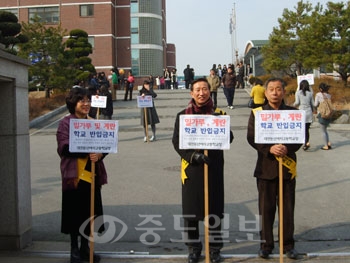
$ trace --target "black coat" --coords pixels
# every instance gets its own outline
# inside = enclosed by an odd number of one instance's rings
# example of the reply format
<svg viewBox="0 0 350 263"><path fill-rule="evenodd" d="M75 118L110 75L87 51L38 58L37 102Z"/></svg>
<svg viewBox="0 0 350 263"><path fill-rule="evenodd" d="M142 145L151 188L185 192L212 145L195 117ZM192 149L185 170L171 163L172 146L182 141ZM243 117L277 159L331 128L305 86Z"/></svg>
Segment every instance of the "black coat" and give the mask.
<svg viewBox="0 0 350 263"><path fill-rule="evenodd" d="M107 92L100 95L108 97L107 98L106 108L101 108L101 113L104 115L108 116L112 116L113 114L113 105L112 96L110 92Z"/></svg>
<svg viewBox="0 0 350 263"><path fill-rule="evenodd" d="M152 96L153 99L152 100L153 107L150 107L146 108L147 118L147 124L150 125L154 125L160 123L160 121L155 107L154 100L157 96L157 94L152 90L148 90L144 88L142 88L139 93L140 95L144 94L147 96ZM145 112L144 108L141 108L141 125L144 126L145 126Z"/></svg>
<svg viewBox="0 0 350 263"><path fill-rule="evenodd" d="M185 114L185 109L177 114L172 141L174 148L180 156L183 162L185 161L189 164L185 170L187 178L183 180L182 187L182 205L183 215L190 215L195 217L186 219L192 220L204 220L204 165L199 165L192 161L193 154L197 151L189 149L179 149L179 116ZM208 176L209 208L209 214L215 215L223 219L224 207L224 155L223 150L208 150L208 156L211 161L209 166L208 164ZM231 143L233 139L233 135L230 130L231 138ZM205 151L199 151L202 153Z"/></svg>

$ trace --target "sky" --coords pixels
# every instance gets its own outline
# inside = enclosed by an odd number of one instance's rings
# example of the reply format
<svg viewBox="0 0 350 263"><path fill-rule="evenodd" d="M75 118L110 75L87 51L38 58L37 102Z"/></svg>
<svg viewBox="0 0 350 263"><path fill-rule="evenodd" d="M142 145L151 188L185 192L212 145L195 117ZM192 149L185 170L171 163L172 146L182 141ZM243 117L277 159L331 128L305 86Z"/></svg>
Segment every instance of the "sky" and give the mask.
<svg viewBox="0 0 350 263"><path fill-rule="evenodd" d="M278 27L278 18L281 18L284 9L295 10L298 0L187 0L166 0L166 8L167 42L175 44L176 48L176 62L179 76L183 75L183 70L188 63L195 71L195 75L208 75L209 71L213 64L226 64L235 62L236 58L231 49L236 47L238 51L239 57L243 56L246 44L251 40L267 40L274 27ZM230 34L229 29L230 16L235 8L236 18L236 33ZM308 0L313 6L318 3L325 6L329 0ZM332 2L342 2L340 0Z"/></svg>

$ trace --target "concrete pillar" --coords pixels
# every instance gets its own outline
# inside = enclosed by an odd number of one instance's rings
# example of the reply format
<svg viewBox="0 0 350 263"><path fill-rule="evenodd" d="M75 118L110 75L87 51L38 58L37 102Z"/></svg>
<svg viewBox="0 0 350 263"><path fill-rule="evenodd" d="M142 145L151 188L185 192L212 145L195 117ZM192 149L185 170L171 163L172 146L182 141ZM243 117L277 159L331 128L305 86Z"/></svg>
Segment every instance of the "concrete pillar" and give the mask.
<svg viewBox="0 0 350 263"><path fill-rule="evenodd" d="M31 222L32 218L31 199L30 162L29 119L28 108L28 69L29 63L25 60L5 52L0 48L0 119L1 123L0 128L0 212L0 249L20 249L31 243Z"/></svg>

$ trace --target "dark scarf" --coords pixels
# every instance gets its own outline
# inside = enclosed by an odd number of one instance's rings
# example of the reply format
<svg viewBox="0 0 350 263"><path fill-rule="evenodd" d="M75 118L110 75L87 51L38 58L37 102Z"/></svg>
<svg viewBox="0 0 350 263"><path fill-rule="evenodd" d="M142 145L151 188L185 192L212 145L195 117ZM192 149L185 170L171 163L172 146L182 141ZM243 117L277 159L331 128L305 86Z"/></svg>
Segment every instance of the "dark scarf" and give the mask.
<svg viewBox="0 0 350 263"><path fill-rule="evenodd" d="M201 107L197 106L194 100L195 99L191 99L185 111L186 114L214 114L213 102L212 99L209 98L207 102L202 106Z"/></svg>

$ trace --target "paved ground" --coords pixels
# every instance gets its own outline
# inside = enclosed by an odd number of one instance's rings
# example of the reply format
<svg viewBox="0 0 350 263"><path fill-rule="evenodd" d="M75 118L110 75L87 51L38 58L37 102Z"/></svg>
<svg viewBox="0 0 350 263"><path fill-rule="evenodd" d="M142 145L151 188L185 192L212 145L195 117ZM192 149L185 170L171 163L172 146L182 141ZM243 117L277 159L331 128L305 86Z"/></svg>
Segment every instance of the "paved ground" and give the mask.
<svg viewBox="0 0 350 263"><path fill-rule="evenodd" d="M157 125L157 142L143 143L143 132L140 122L140 111L136 106L136 101L121 101L123 91L118 91L118 101L114 102L114 119L119 120L120 129L119 134L118 153L109 155L105 160L110 182L103 189L103 198L105 214L116 220L116 234L121 233L121 223L125 223L127 231L118 241L105 244L95 244L95 251L101 253L103 262L186 262L187 249L181 241L181 230L178 224L181 213L181 191L179 158L173 149L171 139L176 113L186 106L190 98L188 90L160 90L155 102L161 123ZM350 262L350 234L349 219L350 195L348 190L350 185L348 155L350 150L348 125L331 125L330 136L334 149L327 151L320 150L322 139L318 124L314 123L311 129L311 148L306 152L299 150L298 155L298 170L295 227L296 248L302 255L301 259L293 262ZM246 127L250 111L246 106L248 99L248 90L237 90L233 110L226 109L226 104L222 90L218 93L219 107L225 109L231 117L231 126L235 137L230 150L225 151L225 210L227 214L224 229L227 241L222 252L226 262L280 262L277 254L267 261L257 257L258 243L258 237L254 220L257 213L257 193L254 179L252 175L256 159L256 154L246 141ZM56 150L55 134L57 127L56 119L63 116L65 112L44 122L36 120L30 131L31 150L32 198L33 222L33 243L22 251L10 252L0 251L0 262L69 262L69 240L67 236L60 234L60 206L61 197L59 167L59 161ZM159 223L146 226L160 229L155 231L158 235L142 237L141 222L150 215ZM276 243L275 253L278 253L278 243ZM159 242L155 242L154 237L159 237ZM284 262L291 262L288 258ZM117 237L112 235L111 240Z"/></svg>

